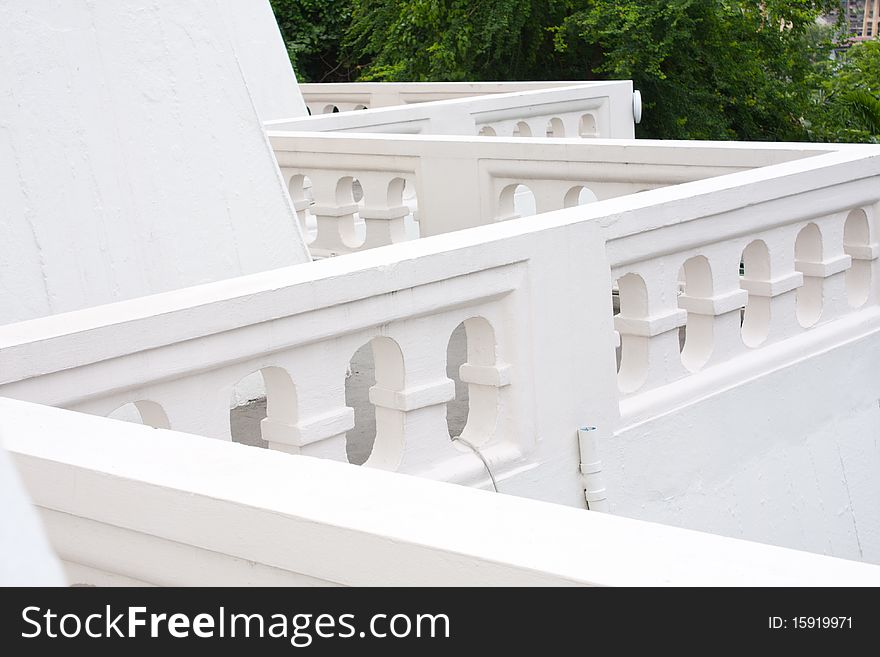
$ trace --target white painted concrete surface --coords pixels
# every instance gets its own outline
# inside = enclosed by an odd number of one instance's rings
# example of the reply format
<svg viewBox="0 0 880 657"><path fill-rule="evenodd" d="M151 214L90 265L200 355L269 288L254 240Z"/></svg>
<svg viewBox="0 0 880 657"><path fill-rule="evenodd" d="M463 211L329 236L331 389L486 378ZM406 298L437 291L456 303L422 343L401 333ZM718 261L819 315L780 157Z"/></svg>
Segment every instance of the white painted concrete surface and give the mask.
<svg viewBox="0 0 880 657"><path fill-rule="evenodd" d="M271 379L263 437L271 448L345 461L345 439L355 420L344 398L345 369L355 350L370 342L377 365L377 383L370 392L380 434L367 465L482 487L490 486L484 465L474 453L449 442L444 409L453 392L446 361L448 338L459 323L468 319L468 359L458 372L469 385L469 418L463 435L481 449L503 492L583 506L575 429L585 424L598 425L597 443L612 512L868 560L877 559L880 517L875 504L875 412L878 326L877 214L880 149L782 145L538 142L531 161L526 140L488 140L482 157L467 138L398 136L388 138L297 135L306 150L278 150L284 172L336 152L339 165L301 170L314 176L318 215L333 223L345 214L345 200L331 195L341 177L361 176L366 200L374 197L369 176L425 175L433 156L472 161L478 176L464 216L450 213L451 220L490 224L444 234L443 213L434 214L436 237L0 328L2 394L104 415L126 401L143 401L159 425L229 440L229 391L244 376L259 369ZM562 202L566 189L601 173L605 183L659 188L517 220L499 222L500 190L527 178L540 199ZM799 308L814 308L817 290L821 312L810 326L799 323ZM448 167L445 179L438 161L429 185L456 178L465 167ZM622 313L612 320L610 290L617 279ZM615 374L615 331L622 343L622 370ZM764 261L751 250L759 240L769 245ZM694 344L704 352L702 362L692 361ZM817 230L822 243L803 245ZM433 208L424 207L426 228ZM681 351L680 328L688 332Z"/></svg>
<svg viewBox="0 0 880 657"><path fill-rule="evenodd" d="M0 7L0 76L12 84L0 101L0 188L8 200L0 265L0 394L102 415L133 402L143 423L219 439L200 438L2 400L0 421L74 582L228 583L875 583L877 569L645 524L644 519L868 561L880 561L878 451L880 342L880 149L869 147L609 141L632 134L632 87L626 81L527 89L462 99L450 87L370 88L368 94L451 94L453 99L304 118L265 3L77 0L51 7L15 0ZM344 461L356 415L345 399L345 370L352 355L366 344L374 354L376 381L369 391L378 437L364 469L301 457ZM487 489L491 472L503 493L583 507L585 482L576 430L593 424L610 511L636 520L609 517L376 472L383 469ZM240 380L267 382L268 415L260 427L269 451L230 445L229 407ZM482 455L449 440L445 407L455 394L447 363L448 338L463 321L469 346L458 376L469 388L468 419L462 434ZM314 255L348 254L311 264L301 232L315 226ZM268 125L305 132L262 132L261 119L281 117ZM369 555L379 567L358 568L353 555ZM611 288L619 292L619 313L612 317ZM412 206L423 238L412 240ZM258 540L292 535L291 543Z"/></svg>
<svg viewBox="0 0 880 657"><path fill-rule="evenodd" d="M307 115L307 109L288 56L287 51L268 0L216 0L218 9L222 11L233 45L235 57L243 75L250 95L260 118L266 121Z"/></svg>
<svg viewBox="0 0 880 657"><path fill-rule="evenodd" d="M255 43L277 51L277 29L266 21L267 2L237 3L187 0L72 0L61 3L36 3L25 0L11 0L0 5L0 75L6 91L0 95L0 197L4 198L0 237L3 247L0 262L0 322L7 323L308 261L308 256L254 106L270 115L284 106L300 110L289 88L290 76L280 82L289 89L276 110L264 92L271 81L261 80L247 50ZM255 18L233 40L227 21L241 15L252 11ZM281 75L286 55L278 51L266 73Z"/></svg>
<svg viewBox="0 0 880 657"><path fill-rule="evenodd" d="M262 585L505 585L880 586L880 567L658 525L348 465L243 446L170 431L157 430L10 400L0 400L0 425L73 582L107 584Z"/></svg>
<svg viewBox="0 0 880 657"><path fill-rule="evenodd" d="M9 456L4 448L2 441L3 433L0 429L0 499L2 506L0 517L0 586L58 586L66 584L60 563L48 543L41 520L34 509Z"/></svg>

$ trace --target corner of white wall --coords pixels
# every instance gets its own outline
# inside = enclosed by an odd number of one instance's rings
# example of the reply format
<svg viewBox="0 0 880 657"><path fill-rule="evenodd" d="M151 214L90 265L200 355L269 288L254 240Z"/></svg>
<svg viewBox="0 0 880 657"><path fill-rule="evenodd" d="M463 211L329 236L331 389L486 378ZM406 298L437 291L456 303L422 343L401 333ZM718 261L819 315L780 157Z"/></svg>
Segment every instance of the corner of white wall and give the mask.
<svg viewBox="0 0 880 657"><path fill-rule="evenodd" d="M266 121L307 116L307 109L272 9L269 0L218 0L222 15L230 35L235 55L254 105L262 121Z"/></svg>

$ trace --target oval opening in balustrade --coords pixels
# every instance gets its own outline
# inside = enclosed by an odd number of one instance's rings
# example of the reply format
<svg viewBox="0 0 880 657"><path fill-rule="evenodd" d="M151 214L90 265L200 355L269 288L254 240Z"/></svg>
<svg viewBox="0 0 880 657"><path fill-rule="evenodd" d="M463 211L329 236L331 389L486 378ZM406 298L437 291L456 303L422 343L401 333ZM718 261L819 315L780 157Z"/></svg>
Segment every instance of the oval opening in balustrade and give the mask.
<svg viewBox="0 0 880 657"><path fill-rule="evenodd" d="M454 438L461 435L467 423L469 410L468 385L460 379L460 367L468 361L467 350L468 346L467 333L463 322L456 327L452 333L447 346L447 377L455 382L455 398L447 403L447 426L450 437Z"/></svg>
<svg viewBox="0 0 880 657"><path fill-rule="evenodd" d="M713 350L714 314L705 314L693 308L688 312L687 306L691 303L697 303L704 299L711 299L713 295L712 271L708 260L705 256L696 256L687 260L680 270L679 279L683 284L682 294L679 298L679 306L687 310L687 319L680 336L680 343L682 363L691 372L697 371L707 362Z"/></svg>
<svg viewBox="0 0 880 657"><path fill-rule="evenodd" d="M292 440L289 435L294 433L297 420L297 400L296 389L291 377L285 369L273 365L253 372L239 380L233 388L230 404L230 434L233 442L259 447L267 447L269 441L282 443Z"/></svg>
<svg viewBox="0 0 880 657"><path fill-rule="evenodd" d="M585 205L589 203L596 202L598 199L595 193L587 187L583 185L579 185L571 188L566 194L564 198L564 208L575 207L581 205Z"/></svg>
<svg viewBox="0 0 880 657"><path fill-rule="evenodd" d="M410 212L405 221L405 229L408 239L418 239L421 235L418 208L418 199L416 189L416 185L414 180L406 179L402 193L402 203L408 207Z"/></svg>
<svg viewBox="0 0 880 657"><path fill-rule="evenodd" d="M358 349L350 361L345 383L345 393L346 405L354 409L355 426L346 433L346 451L349 462L358 465L364 464L385 469L395 469L403 456L404 441L404 412L394 408L388 400L394 398L394 393L403 391L405 383L403 352L393 339L385 337L375 337Z"/></svg>
<svg viewBox="0 0 880 657"><path fill-rule="evenodd" d="M490 126L486 125L481 127L478 133L479 136L492 137L498 136L495 129Z"/></svg>
<svg viewBox="0 0 880 657"><path fill-rule="evenodd" d="M515 126L513 132L513 137L531 137L532 135L531 129L528 123L523 121L519 121Z"/></svg>
<svg viewBox="0 0 880 657"><path fill-rule="evenodd" d="M388 184L386 192L386 202L388 208L409 206L405 201L404 196L407 190L407 180L401 177L395 177ZM419 226L413 221L412 211L403 220L402 231L394 232L391 239L392 243L400 242L419 238Z"/></svg>
<svg viewBox="0 0 880 657"><path fill-rule="evenodd" d="M626 320L644 320L648 318L648 310L647 287L642 277L632 272L618 278L616 284L618 294L616 328L619 332L620 342L618 349L618 384L621 391L627 393L636 391L644 384L648 370L648 353L650 337L638 335L636 331L630 332L626 331Z"/></svg>
<svg viewBox="0 0 880 657"><path fill-rule="evenodd" d="M447 425L450 438L460 438L475 446L484 444L491 439L495 432L498 403L498 390L504 383L498 377L502 375L497 368L495 332L490 323L483 317L472 317L459 324L452 333L447 348L447 376L455 382L455 398L447 403Z"/></svg>
<svg viewBox="0 0 880 657"><path fill-rule="evenodd" d="M107 415L108 418L129 422L147 425L155 428L166 429L170 429L170 423L167 415L161 405L155 402L147 400L137 400L139 401L125 403Z"/></svg>
<svg viewBox="0 0 880 657"><path fill-rule="evenodd" d="M750 347L757 347L765 341L768 335L770 322L771 297L764 294L757 294L749 293L747 303L743 311L741 331L744 344ZM764 240L754 240L746 246L742 254L740 277L741 276L741 288L748 290L751 285L762 284L769 288L771 280L771 264L769 250Z"/></svg>
<svg viewBox="0 0 880 657"><path fill-rule="evenodd" d="M579 136L582 138L594 138L598 136L597 124L595 116L591 114L583 114L579 121Z"/></svg>
<svg viewBox="0 0 880 657"><path fill-rule="evenodd" d="M355 105L354 110L356 111L369 109L368 108L366 105L362 104L357 104L359 105Z"/></svg>
<svg viewBox="0 0 880 657"><path fill-rule="evenodd" d="M536 202L534 194L528 186L520 184L510 184L505 187L500 194L498 207L497 220L507 220L536 214Z"/></svg>
<svg viewBox="0 0 880 657"><path fill-rule="evenodd" d="M565 137L565 132L564 125L561 119L557 117L554 117L549 120L545 132L547 137L552 138L560 138Z"/></svg>
<svg viewBox="0 0 880 657"><path fill-rule="evenodd" d="M339 108L335 105L326 105L323 110L324 115L325 114L333 113L337 113L339 112Z"/></svg>
<svg viewBox="0 0 880 657"><path fill-rule="evenodd" d="M312 183L309 177L301 174L297 174L290 177L288 184L288 191L295 210L300 227L307 244L311 243L315 239L317 232L317 227L315 218L309 207L313 206L312 187Z"/></svg>
<svg viewBox="0 0 880 657"><path fill-rule="evenodd" d="M806 328L814 325L820 318L823 306L823 285L824 281L823 277L810 276L808 271L804 276L804 284L797 289L796 298L797 318L801 326ZM816 223L809 223L798 233L795 244L795 251L796 269L802 271L806 268L802 265L818 264L823 261L822 235Z"/></svg>
<svg viewBox="0 0 880 657"><path fill-rule="evenodd" d="M852 257L852 266L846 270L845 276L848 304L854 308L858 308L865 304L869 296L871 284L871 242L870 227L866 212L862 209L857 209L849 213L844 226L844 251Z"/></svg>

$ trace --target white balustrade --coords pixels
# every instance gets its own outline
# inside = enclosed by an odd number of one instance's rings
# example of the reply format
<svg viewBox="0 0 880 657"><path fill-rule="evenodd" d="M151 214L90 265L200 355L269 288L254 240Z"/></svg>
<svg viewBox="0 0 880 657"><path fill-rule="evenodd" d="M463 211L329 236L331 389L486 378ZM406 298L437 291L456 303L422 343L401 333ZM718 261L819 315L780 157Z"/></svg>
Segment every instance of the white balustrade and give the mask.
<svg viewBox="0 0 880 657"><path fill-rule="evenodd" d="M498 83L460 84L456 83L392 84L304 85L304 94L311 116L270 121L265 124L269 130L363 133L458 135L482 135L570 138L630 138L634 137L633 90L631 81L603 81L599 82Z"/></svg>
<svg viewBox="0 0 880 657"><path fill-rule="evenodd" d="M106 416L128 401L158 412L140 415L146 424L163 414L163 425L228 441L230 437L229 403L234 383L259 370L266 385L267 415L261 426L263 440L274 450L345 461L347 432L355 428L354 412L345 402L345 376L350 357L364 344L372 345L377 382L368 391L378 427L368 466L487 486L490 480L483 461L490 463L497 482L567 458L564 445L584 421L610 423L613 407L590 408L585 401L613 383L613 368L601 341L586 341L559 323L561 318L601 335L610 330L610 320L589 310L606 302L602 260L576 260L561 270L551 266L557 252L575 241L587 251L602 252L599 227L569 214L539 228L509 224L483 227L450 243L421 241L397 245L390 254L371 251L237 279L0 328L1 394ZM468 420L462 437L482 451L480 455L451 441L446 422L446 405L454 396L454 382L447 377L447 348L453 329L464 322L468 338L468 356L460 371L470 393ZM606 360L606 369L586 386L556 377L557 358L531 361L543 343L555 343L568 364ZM577 495L575 470L555 483L571 499ZM527 383L543 377L549 398L538 403ZM316 200L332 198L333 187L314 176ZM509 491L532 486L528 477L504 483ZM587 289L566 286L571 276L590 282ZM554 296L537 292L557 288Z"/></svg>
<svg viewBox="0 0 880 657"><path fill-rule="evenodd" d="M393 82L319 83L302 83L298 85L312 115L333 113L334 108L340 112L387 107L488 95L501 94L575 86L597 86L605 83L589 82L555 81L542 82L529 81L525 82L421 82L397 83Z"/></svg>
<svg viewBox="0 0 880 657"><path fill-rule="evenodd" d="M336 255L413 239L405 226L410 209L403 199L404 185L413 191L418 209L418 235L424 237L518 217L517 204L521 194L531 193L537 214L590 202L746 170L828 152L828 146L726 145L677 142L674 148L660 141L542 140L539 149L517 140L499 138L479 143L463 137L341 135L273 132L269 136L303 229L311 217L316 217L317 237L309 246L314 257ZM360 219L367 237L357 231ZM362 191L363 198L355 198L355 190Z"/></svg>
<svg viewBox="0 0 880 657"><path fill-rule="evenodd" d="M880 195L876 167L847 150L651 192L659 202L629 209L617 198L609 213L619 218L609 223L607 249L620 297L620 314L614 319L621 343L620 386L624 394L648 392L715 365L787 339L850 314L865 303L876 255L872 246L877 229L866 218ZM714 201L700 192L712 182L718 183ZM864 257L858 271L849 273L854 255ZM836 175L849 170L850 177Z"/></svg>
<svg viewBox="0 0 880 657"><path fill-rule="evenodd" d="M670 145L635 142L544 140L529 160L523 140L491 139L474 152L459 138L271 134L280 165L291 189L312 191L320 245L330 253L366 248L362 253L0 328L0 391L3 395L106 415L134 401L144 422L230 440L228 405L234 383L259 370L266 385L268 408L261 435L271 449L345 461L347 435L356 429L355 414L345 401L345 373L354 352L369 343L375 362L376 381L369 392L378 431L367 465L488 487L485 460L504 488L575 504L576 469L549 482L536 475L568 462L577 426L600 425L610 436L622 408L625 422L663 412L693 395L692 379L703 381L722 363L750 363L735 370L740 378L764 371L778 361L750 358L862 312L868 317L876 310L878 185L880 162L877 150L798 146ZM572 190L598 184L656 188L517 221L497 222L504 203L498 188L526 180L541 212L571 203ZM455 327L464 322L469 355L457 374L469 390L470 407L462 438L481 454L450 440L444 415L455 389L447 374L447 344ZM411 181L418 194L421 229L442 239L400 242L404 181ZM620 343L619 393L614 383L613 330ZM612 323L609 294L616 280L621 310ZM357 215L367 224L361 246L355 240ZM392 243L382 252L365 247Z"/></svg>

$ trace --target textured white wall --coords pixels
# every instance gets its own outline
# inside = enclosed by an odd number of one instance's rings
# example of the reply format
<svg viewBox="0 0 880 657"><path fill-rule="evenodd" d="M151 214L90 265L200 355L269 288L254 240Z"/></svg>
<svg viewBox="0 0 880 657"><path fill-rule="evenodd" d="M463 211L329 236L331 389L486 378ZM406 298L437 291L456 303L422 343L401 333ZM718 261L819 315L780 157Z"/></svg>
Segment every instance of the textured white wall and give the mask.
<svg viewBox="0 0 880 657"><path fill-rule="evenodd" d="M229 7L246 4L265 13L268 3L235 3L218 0L71 0L40 3L12 0L0 4L0 81L0 270L0 322L7 323L303 262L309 258L254 106L278 107L288 100L277 96L278 105L269 104L263 92L269 82L254 83L256 70L243 54L265 28L267 53L274 48L284 60L265 68L267 76L275 70L283 87L285 54L279 50L274 22L230 20ZM231 36L241 26L241 38Z"/></svg>
<svg viewBox="0 0 880 657"><path fill-rule="evenodd" d="M258 113L263 121L307 116L306 106L268 0L216 0L222 10L233 43L234 53Z"/></svg>
<svg viewBox="0 0 880 657"><path fill-rule="evenodd" d="M880 563L880 514L876 511L880 492L880 454L876 442L880 431L880 382L875 375L880 367L880 334L874 332L816 355L808 353L791 364L623 430L602 447L606 485L614 514L851 559Z"/></svg>

